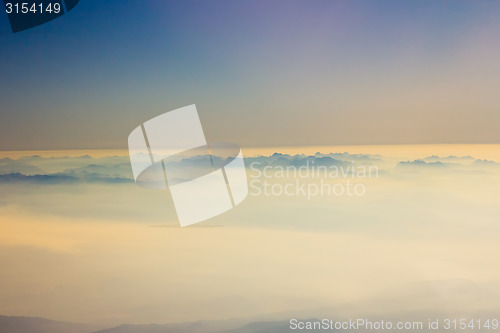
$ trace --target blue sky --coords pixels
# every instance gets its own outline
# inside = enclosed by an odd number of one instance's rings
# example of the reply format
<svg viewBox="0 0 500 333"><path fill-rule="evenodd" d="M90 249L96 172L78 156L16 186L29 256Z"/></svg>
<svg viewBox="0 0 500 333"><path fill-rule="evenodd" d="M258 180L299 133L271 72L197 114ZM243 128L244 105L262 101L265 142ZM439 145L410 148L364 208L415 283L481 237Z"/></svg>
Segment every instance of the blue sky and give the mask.
<svg viewBox="0 0 500 333"><path fill-rule="evenodd" d="M495 88L500 82L500 47L497 36L500 26L500 3L495 1L175 1L158 0L138 1L110 1L82 0L75 9L58 19L33 29L14 34L10 32L6 14L0 16L0 46L4 60L0 66L0 150L31 149L125 148L128 133L140 123L166 111L196 103L208 140L235 141L243 146L429 143L499 143L500 99Z"/></svg>

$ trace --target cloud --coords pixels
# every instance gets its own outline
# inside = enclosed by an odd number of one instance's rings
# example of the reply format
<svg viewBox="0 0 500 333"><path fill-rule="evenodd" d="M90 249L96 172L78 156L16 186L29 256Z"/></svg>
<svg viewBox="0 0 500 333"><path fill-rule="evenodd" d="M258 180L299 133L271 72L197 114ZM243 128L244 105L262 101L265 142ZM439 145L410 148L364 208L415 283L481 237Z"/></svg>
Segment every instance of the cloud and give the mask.
<svg viewBox="0 0 500 333"><path fill-rule="evenodd" d="M20 158L16 160L8 158L0 159L0 183L14 183L18 182L23 183L48 184L79 183L129 183L133 181L131 167L127 156L110 156L95 159L88 155L84 155L75 157L42 157L38 155L34 155Z"/></svg>
<svg viewBox="0 0 500 333"><path fill-rule="evenodd" d="M333 158L329 155L319 155L309 156L301 154L299 155L292 155L277 153L275 153L269 156L263 156L251 157L245 158L245 162L247 167L253 163L257 162L256 166L257 165L262 167L269 166L293 166L297 167L304 166L341 166L346 167L352 165L352 162L348 162L338 159Z"/></svg>
<svg viewBox="0 0 500 333"><path fill-rule="evenodd" d="M0 161L0 182L6 183L23 182L42 184L54 184L84 182L89 183L124 183L133 182L133 178L129 158L125 156L112 156L95 159L87 155L76 157L54 157L46 158L35 155L15 160L7 158ZM257 162L259 167L272 166L292 166L296 167L305 166L332 166L345 167L352 166L355 161L366 163L381 160L370 155L353 155L346 153L306 155L302 154L292 155L275 153L269 156L262 156L245 158L245 163L248 168L252 163ZM220 165L227 163L227 159L216 156L198 155L166 162L165 164L169 172L177 172L182 175L191 172L196 174L196 170L211 164Z"/></svg>
<svg viewBox="0 0 500 333"><path fill-rule="evenodd" d="M104 165L91 164L85 166L72 169L68 169L62 172L61 174L72 176L83 180L102 179L113 179L132 180L132 174L129 162L128 164L120 163L122 164Z"/></svg>
<svg viewBox="0 0 500 333"><path fill-rule="evenodd" d="M10 173L6 174L0 175L0 183L24 183L43 184L47 185L54 184L73 184L81 182L90 183L130 183L134 181L130 178L114 177L106 177L95 173L93 174L83 174L76 176L65 174L29 175L25 175L21 173Z"/></svg>
<svg viewBox="0 0 500 333"><path fill-rule="evenodd" d="M17 182L43 184L82 183L106 183L111 184L130 183L134 181L128 156L108 156L97 158L86 155L71 157L42 157L38 155L34 155L16 160L8 158L0 159L0 183L13 183ZM422 159L399 161L376 154L324 153L316 153L312 155L301 154L289 155L275 152L271 155L246 157L245 162L248 169L252 165L256 168L269 166L292 167L300 167L304 166L315 167L320 166L346 168L356 165L376 165L380 170L380 174L388 174L397 170L452 170L459 172L484 172L483 167L498 166L496 162L488 160L477 160L470 156L447 156L443 157L436 155L429 156ZM188 179L187 175L200 175L201 170L206 170L207 164L221 165L227 163L227 159L223 157L206 155L196 155L188 157L181 156L177 159L165 162L169 175L174 175L173 178ZM396 170L391 170L395 166Z"/></svg>
<svg viewBox="0 0 500 333"><path fill-rule="evenodd" d="M374 154L351 154L347 152L341 153L335 153L323 154L318 152L313 156L318 157L322 157L327 156L341 160L348 161L369 162L378 162L382 161L382 156L377 154L373 155Z"/></svg>
<svg viewBox="0 0 500 333"><path fill-rule="evenodd" d="M493 161L488 160L484 159L478 159L474 161L473 165L476 166L485 166L489 167L491 166L496 167L494 166L499 166L500 164Z"/></svg>
<svg viewBox="0 0 500 333"><path fill-rule="evenodd" d="M446 168L450 166L450 164L447 164L440 161L431 162L427 162L423 160L416 160L412 161L405 161L399 162L398 167L415 167L436 168Z"/></svg>
<svg viewBox="0 0 500 333"><path fill-rule="evenodd" d="M15 160L8 158L0 159L0 175L19 172L28 175L40 174L43 173L43 170L24 161L20 160Z"/></svg>
<svg viewBox="0 0 500 333"><path fill-rule="evenodd" d="M166 228L148 228L152 225L178 226L172 201L167 191L142 190L133 184L126 156L62 158L31 157L22 161L45 170L44 174L30 175L14 172L0 177L0 212L2 225L0 263L7 273L0 276L0 313L37 315L64 320L149 323L249 316L296 311L307 304L316 309L331 306L323 313L337 315L340 307L346 312L361 308L361 304L344 306L351 299L365 300L379 292L386 296L395 295L393 299L377 299L365 307L386 314L393 308L433 311L442 294L447 307L455 305L457 297L478 294L479 298L463 298L462 304L472 311L479 311L489 299L477 289L465 285L448 293L438 283L415 289L415 293L389 292L387 288L406 283L463 278L487 286L482 281L498 280L499 270L491 266L498 251L498 191L500 178L487 175L457 172L432 172L433 167L444 161L416 160L405 155L388 161L393 168L404 158L409 160L400 166L420 168L414 172L390 171L397 176L363 180L367 190L364 197L338 197L324 196L308 200L300 196L250 196L236 209L192 229ZM301 165L308 162L351 165L350 154L277 155L250 157L246 161L258 160L268 164ZM305 319L320 314L293 312ZM454 171L471 167L451 164ZM498 309L498 303L488 303L493 310ZM397 295L404 295L402 302L395 302ZM67 186L46 186L46 184L71 184ZM180 165L187 165L195 160L181 161ZM203 228L212 225L225 226L220 228ZM377 158L371 155L366 160L372 161ZM69 302L78 306L68 309Z"/></svg>
<svg viewBox="0 0 500 333"><path fill-rule="evenodd" d="M130 171L128 156L107 156L98 158L94 158L88 155L76 156L62 156L44 157L37 155L20 157L18 160L12 160L18 163L28 164L36 167L41 170L46 174L59 173L66 171L66 170L77 169L92 165L107 166L109 167L114 166L126 166ZM20 169L15 171L23 173Z"/></svg>
<svg viewBox="0 0 500 333"><path fill-rule="evenodd" d="M452 155L444 157L441 157L437 155L431 155L433 156L429 156L424 159L426 161L436 161L455 162L470 162L474 160L474 157L470 156L454 156Z"/></svg>
<svg viewBox="0 0 500 333"><path fill-rule="evenodd" d="M0 332L19 333L23 333L27 332L36 333L88 333L92 331L95 331L98 326L94 325L88 325L54 321L42 318L28 317L18 317L0 316Z"/></svg>
<svg viewBox="0 0 500 333"><path fill-rule="evenodd" d="M21 182L25 183L46 184L76 183L80 180L78 178L60 174L58 175L26 175L19 173L12 173L8 174L0 175L0 183L16 183Z"/></svg>

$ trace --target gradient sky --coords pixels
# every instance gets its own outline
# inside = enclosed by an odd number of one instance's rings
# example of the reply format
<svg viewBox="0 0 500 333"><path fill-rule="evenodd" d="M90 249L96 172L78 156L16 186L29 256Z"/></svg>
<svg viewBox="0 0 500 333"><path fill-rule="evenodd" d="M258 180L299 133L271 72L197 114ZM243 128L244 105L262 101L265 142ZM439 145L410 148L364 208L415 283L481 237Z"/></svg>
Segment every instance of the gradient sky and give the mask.
<svg viewBox="0 0 500 333"><path fill-rule="evenodd" d="M116 1L82 0L75 9L58 19L33 29L14 34L10 30L6 14L0 15L0 46L3 60L0 64L0 150L35 149L126 148L129 132L144 121L169 110L196 103L208 140L236 142L243 147L313 145L431 143L500 143L500 39L500 2L496 1L209 1L178 0Z"/></svg>

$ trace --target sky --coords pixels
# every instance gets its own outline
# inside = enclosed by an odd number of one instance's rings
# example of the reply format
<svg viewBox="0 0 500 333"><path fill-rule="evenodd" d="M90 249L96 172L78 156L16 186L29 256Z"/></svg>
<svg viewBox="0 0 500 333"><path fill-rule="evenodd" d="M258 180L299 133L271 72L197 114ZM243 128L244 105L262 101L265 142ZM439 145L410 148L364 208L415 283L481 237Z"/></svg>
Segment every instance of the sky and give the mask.
<svg viewBox="0 0 500 333"><path fill-rule="evenodd" d="M494 264L497 259L500 174L499 87L500 79L500 1L376 1L120 0L83 0L70 12L42 26L12 34L5 13L0 15L0 183L0 268L0 310L0 314L34 316L62 320L113 324L192 321L204 319L288 317L292 314L307 318L336 314L351 317L376 311L385 316L398 311L429 314L474 314L481 318L500 309L500 271ZM363 197L301 196L271 196L251 194L239 207L197 227L180 229L170 194L141 188L134 185L126 149L128 134L140 124L164 112L196 103L208 141L227 141L239 144L248 161L294 161L298 157L269 156L276 152L300 154L299 158L324 161L318 150L337 160L380 166L380 178L356 180L367 186ZM68 149L54 152L12 152L12 150ZM296 178L270 179L279 185L296 182ZM315 184L319 179L297 179ZM325 179L328 184L347 180Z"/></svg>
<svg viewBox="0 0 500 333"><path fill-rule="evenodd" d="M182 0L114 1L82 0L70 13L41 26L14 34L10 30L6 14L0 15L0 48L3 60L0 66L0 150L73 149L109 149L126 148L128 134L141 123L167 111L196 103L207 140L236 142L243 147L276 146L378 144L499 143L500 99L498 88L500 81L500 47L498 37L500 29L500 3L496 1L205 1Z"/></svg>

